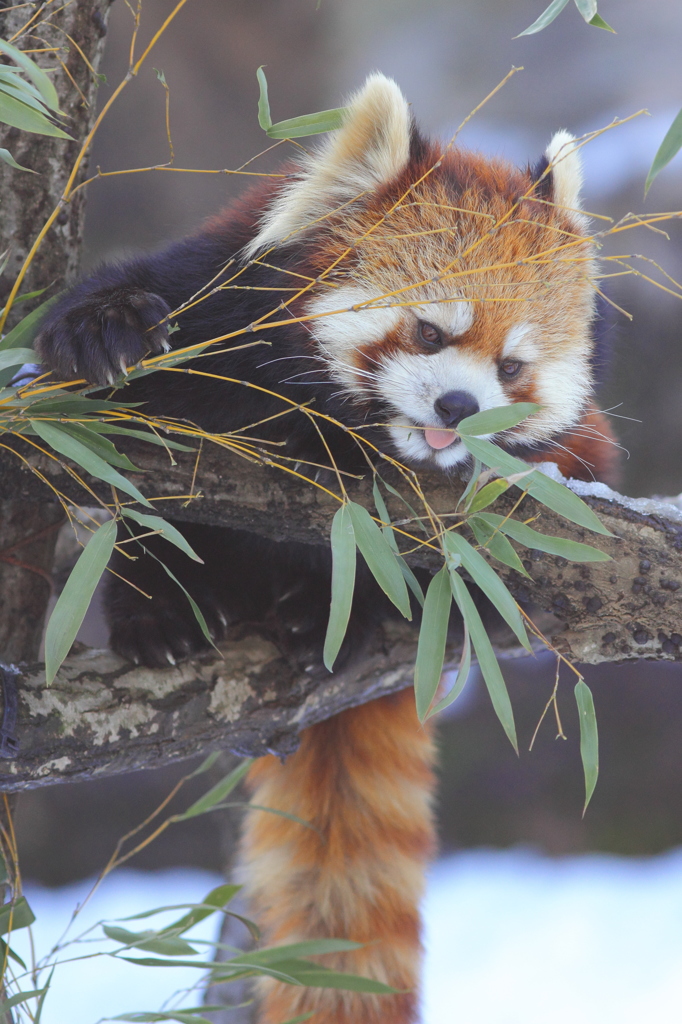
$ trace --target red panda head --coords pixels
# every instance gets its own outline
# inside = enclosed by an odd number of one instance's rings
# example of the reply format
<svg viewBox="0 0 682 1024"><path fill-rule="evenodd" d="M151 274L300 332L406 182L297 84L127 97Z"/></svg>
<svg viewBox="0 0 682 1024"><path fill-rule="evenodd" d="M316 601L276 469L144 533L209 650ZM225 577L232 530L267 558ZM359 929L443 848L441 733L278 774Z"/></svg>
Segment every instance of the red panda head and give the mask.
<svg viewBox="0 0 682 1024"><path fill-rule="evenodd" d="M374 74L350 101L344 123L273 198L247 254L278 245L299 246L319 283L306 297L304 308L315 343L331 374L358 407L380 408L399 458L449 469L468 457L454 431L459 421L474 412L521 401L535 401L543 408L504 437L507 442L533 446L567 430L581 418L592 392L591 323L594 313L594 255L579 197L582 175L577 143L566 131L555 134L536 172L423 140L413 126L406 101L394 81Z"/></svg>

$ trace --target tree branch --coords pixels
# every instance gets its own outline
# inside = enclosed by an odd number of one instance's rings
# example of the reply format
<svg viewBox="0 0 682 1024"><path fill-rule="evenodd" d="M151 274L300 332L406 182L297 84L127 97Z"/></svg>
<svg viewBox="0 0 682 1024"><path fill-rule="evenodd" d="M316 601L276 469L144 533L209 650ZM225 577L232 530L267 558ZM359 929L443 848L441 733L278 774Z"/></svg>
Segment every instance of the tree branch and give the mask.
<svg viewBox="0 0 682 1024"><path fill-rule="evenodd" d="M18 757L6 763L0 783L6 790L123 771L186 757L212 747L228 747L250 755L272 750L284 754L296 746L298 730L349 707L411 684L417 631L407 623L387 622L349 666L336 674L292 664L261 636L236 636L221 648L225 661L212 654L163 670L132 668L112 654L85 650L67 660L51 690L44 689L40 665L31 667L19 677ZM592 664L634 658L679 660L682 641L682 513L673 505L629 500L601 485L574 484L614 536L609 538L587 532L526 498L514 514L519 517L541 516L541 531L589 543L611 554L613 561L587 564L566 563L566 559L518 548L531 581L508 569L503 574L517 600L541 610L543 631L568 659ZM174 453L174 467L160 449L139 444L125 446L134 463L146 472L130 476L169 518L242 528L278 540L326 544L338 500L327 491L267 465L260 467L223 449L205 447L197 472L195 454ZM0 459L0 471L7 486L25 502L47 501L50 492L22 463L5 452ZM430 506L441 515L453 512L462 484L452 479L426 474L419 478ZM85 504L93 502L56 461L32 452L27 460L73 500ZM370 476L345 481L349 496L374 512ZM442 563L436 549L419 547L406 554L410 563L434 569ZM405 505L389 494L387 503L392 519L409 532ZM112 500L108 486L88 477L87 484L105 500ZM406 493L407 483L388 467L384 477ZM510 511L514 499L506 494L496 509ZM498 639L497 646L502 653L510 642ZM457 643L448 656L456 659Z"/></svg>

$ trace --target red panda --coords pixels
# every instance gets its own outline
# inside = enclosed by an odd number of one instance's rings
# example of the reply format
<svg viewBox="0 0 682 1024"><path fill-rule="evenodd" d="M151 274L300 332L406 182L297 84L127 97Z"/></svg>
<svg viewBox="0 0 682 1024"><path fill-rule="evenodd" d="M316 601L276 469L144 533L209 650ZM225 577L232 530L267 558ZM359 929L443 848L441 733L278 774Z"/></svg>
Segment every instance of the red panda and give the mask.
<svg viewBox="0 0 682 1024"><path fill-rule="evenodd" d="M581 170L579 146L567 132L556 133L539 165L525 170L427 140L418 133L397 84L375 73L349 102L342 125L308 156L207 222L199 232L159 253L101 268L57 301L42 325L37 347L45 364L64 380L76 375L98 384L124 384L126 370L149 353L187 346L247 328L271 342L271 347L242 348L243 333L195 365L215 378L156 373L126 385L124 398L143 402L147 412L189 419L210 431L228 431L259 421L259 436L279 441L293 459L363 470L367 465L346 432L329 424L321 435L305 416L282 416L277 392L359 428L381 449L413 467L460 472L468 457L454 429L463 418L480 410L521 401L538 402L541 411L495 440L528 460L554 459L567 476L609 478L614 464L610 430L593 401L596 359L594 248L580 204ZM419 913L424 868L435 848L431 808L433 754L429 731L418 724L409 691L343 713L304 732L299 750L282 763L272 754L257 762L249 775L254 804L275 808L310 822L311 830L286 817L254 812L246 820L243 842L247 892L267 942L286 943L317 937L347 937L366 944L362 949L328 958L330 966L388 982L399 994L384 997L263 982L259 1022L275 1024L311 1011L314 1024L412 1024L418 1017ZM220 638L229 622L259 622L291 657L319 661L329 602L330 559L321 548L267 541L239 531L178 524L207 564L203 567L164 550L161 556L199 603L213 633ZM162 550L147 538L136 563L116 564L117 571L155 596L152 603L112 575L107 600L112 646L129 659L160 666L200 649L204 641L180 594L145 550ZM374 582L360 571L344 658L352 658L369 624L390 611ZM219 375L260 385L259 395ZM265 330L272 319L288 321L276 330Z"/></svg>

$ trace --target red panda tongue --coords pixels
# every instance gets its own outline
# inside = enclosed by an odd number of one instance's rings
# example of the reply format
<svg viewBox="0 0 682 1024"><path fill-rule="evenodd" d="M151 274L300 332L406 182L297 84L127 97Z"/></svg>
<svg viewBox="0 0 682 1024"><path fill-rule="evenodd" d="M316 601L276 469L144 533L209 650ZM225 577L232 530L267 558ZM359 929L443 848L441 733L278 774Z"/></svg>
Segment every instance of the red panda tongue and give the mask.
<svg viewBox="0 0 682 1024"><path fill-rule="evenodd" d="M428 445L434 449L442 449L454 442L457 433L453 430L442 428L427 428L424 432L424 437Z"/></svg>

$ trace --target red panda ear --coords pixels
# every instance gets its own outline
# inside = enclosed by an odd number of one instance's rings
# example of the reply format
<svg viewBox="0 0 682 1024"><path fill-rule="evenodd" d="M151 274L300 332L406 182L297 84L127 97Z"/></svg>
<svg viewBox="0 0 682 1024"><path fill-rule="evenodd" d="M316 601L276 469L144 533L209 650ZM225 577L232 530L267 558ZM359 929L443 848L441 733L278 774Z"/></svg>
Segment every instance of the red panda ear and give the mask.
<svg viewBox="0 0 682 1024"><path fill-rule="evenodd" d="M581 202L580 193L583 181L582 162L577 141L571 134L562 130L554 134L545 152L545 156L550 170L552 186L551 199L554 204L566 212L579 229L586 227L586 216L580 212Z"/></svg>
<svg viewBox="0 0 682 1024"><path fill-rule="evenodd" d="M246 256L253 256L262 247L293 242L302 230L334 209L365 193L373 191L397 175L409 161L411 121L408 105L399 88L393 80L377 73L369 77L362 88L350 98L342 126L327 138L324 145L309 156L296 179L280 190L262 218L259 233L244 249Z"/></svg>

